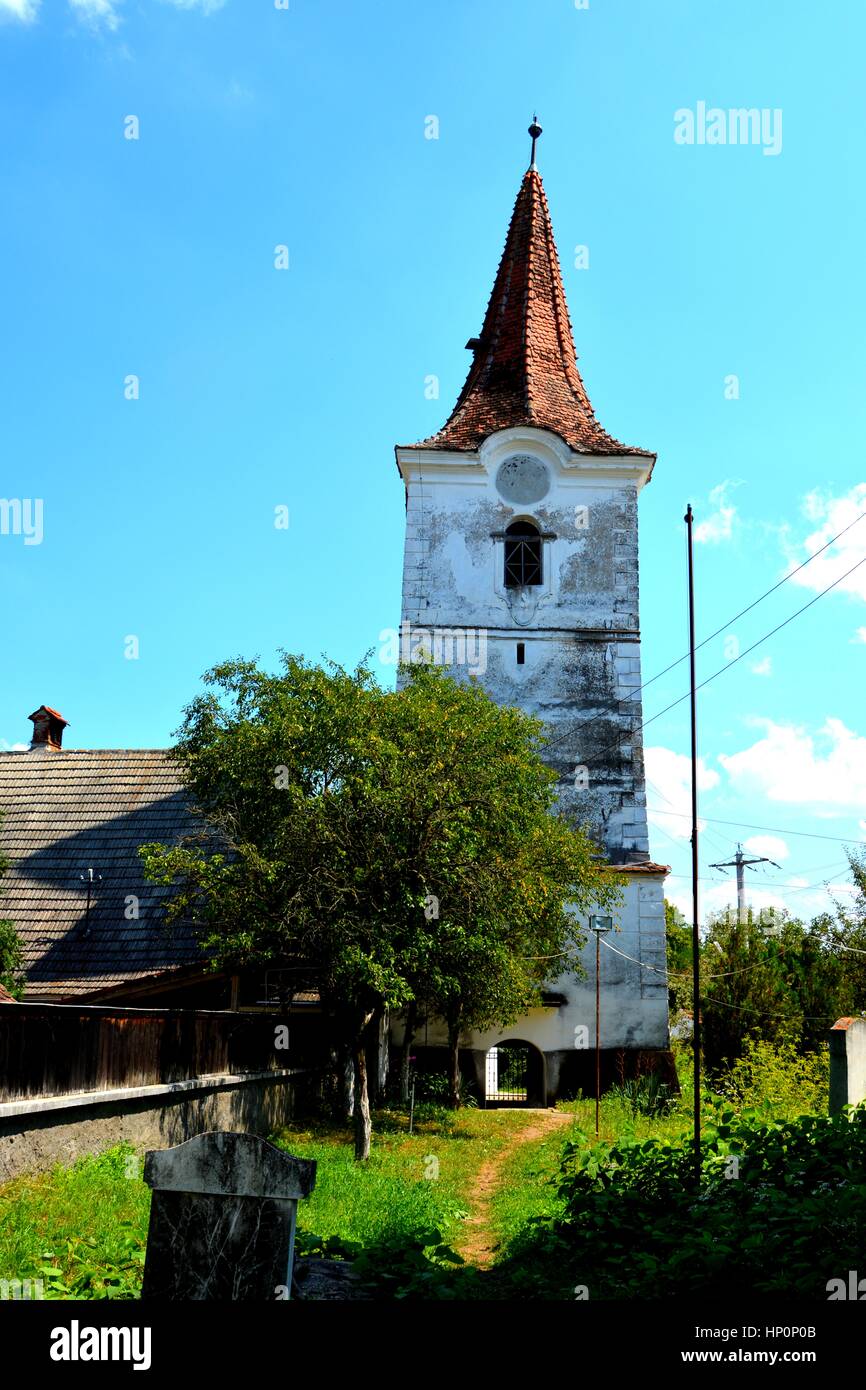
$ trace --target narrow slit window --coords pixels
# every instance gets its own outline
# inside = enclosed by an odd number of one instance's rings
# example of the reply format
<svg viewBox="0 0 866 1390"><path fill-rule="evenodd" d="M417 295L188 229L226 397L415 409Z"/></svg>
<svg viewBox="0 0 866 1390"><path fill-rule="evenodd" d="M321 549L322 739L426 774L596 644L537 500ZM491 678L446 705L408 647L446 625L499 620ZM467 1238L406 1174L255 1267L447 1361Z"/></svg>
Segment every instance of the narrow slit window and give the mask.
<svg viewBox="0 0 866 1390"><path fill-rule="evenodd" d="M530 521L518 521L513 523L506 529L504 549L505 565L504 583L506 587L518 587L542 585L542 540L539 531Z"/></svg>
<svg viewBox="0 0 866 1390"><path fill-rule="evenodd" d="M522 642L517 642L517 664L521 665L525 664L525 644Z"/></svg>

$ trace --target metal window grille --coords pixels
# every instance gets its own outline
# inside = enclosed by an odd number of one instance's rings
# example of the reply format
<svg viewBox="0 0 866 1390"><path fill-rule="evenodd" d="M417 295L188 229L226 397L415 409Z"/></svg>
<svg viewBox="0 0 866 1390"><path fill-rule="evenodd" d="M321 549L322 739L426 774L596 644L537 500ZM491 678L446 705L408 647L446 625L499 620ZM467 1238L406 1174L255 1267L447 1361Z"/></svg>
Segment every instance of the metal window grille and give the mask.
<svg viewBox="0 0 866 1390"><path fill-rule="evenodd" d="M504 550L505 556L505 587L515 587L542 585L542 540L538 531L529 522L517 522L508 527L505 536Z"/></svg>

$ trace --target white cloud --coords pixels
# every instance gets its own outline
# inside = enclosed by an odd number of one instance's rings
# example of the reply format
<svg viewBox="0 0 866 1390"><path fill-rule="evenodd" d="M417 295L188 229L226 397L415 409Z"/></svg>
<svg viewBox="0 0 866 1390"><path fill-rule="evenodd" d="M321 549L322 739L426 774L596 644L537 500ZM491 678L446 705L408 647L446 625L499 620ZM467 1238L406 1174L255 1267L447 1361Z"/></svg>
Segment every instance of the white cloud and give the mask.
<svg viewBox="0 0 866 1390"><path fill-rule="evenodd" d="M726 480L709 491L709 503L715 509L705 520L700 520L694 528L693 536L695 543L717 543L731 539L737 515L736 507L730 502L727 495L730 488L738 485L735 481Z"/></svg>
<svg viewBox="0 0 866 1390"><path fill-rule="evenodd" d="M78 19L89 27L95 30L104 28L112 32L116 31L120 23L120 17L117 11L116 0L68 0L69 6Z"/></svg>
<svg viewBox="0 0 866 1390"><path fill-rule="evenodd" d="M765 730L764 736L750 747L732 755L719 754L719 761L728 774L734 790L744 796L763 795L772 801L831 808L835 811L855 810L861 812L866 799L866 739L850 730L838 719L829 718L814 735L802 727L765 720L751 721Z"/></svg>
<svg viewBox="0 0 866 1390"><path fill-rule="evenodd" d="M662 746L647 747L644 753L646 777L650 793L660 812L677 812L684 816L691 816L691 763L689 757ZM650 823L660 828L676 839L689 840L691 833L691 821L672 814L655 814L648 805L648 818ZM698 763L698 790L710 790L720 782L719 773L707 767L701 758ZM703 824L699 819L699 830Z"/></svg>
<svg viewBox="0 0 866 1390"><path fill-rule="evenodd" d="M0 751L27 751L30 746L28 743L11 743L4 739L0 739Z"/></svg>
<svg viewBox="0 0 866 1390"><path fill-rule="evenodd" d="M226 0L164 0L165 3L171 4L176 8L184 10L200 10L203 14L208 15L217 11L224 7Z"/></svg>
<svg viewBox="0 0 866 1390"><path fill-rule="evenodd" d="M754 835L743 842L743 847L753 855L762 856L777 861L788 859L790 851L785 839L771 835Z"/></svg>
<svg viewBox="0 0 866 1390"><path fill-rule="evenodd" d="M0 0L0 19L11 18L26 23L33 22L37 16L41 0Z"/></svg>
<svg viewBox="0 0 866 1390"><path fill-rule="evenodd" d="M753 674L760 676L770 676L772 673L772 657L766 656L754 664L751 668Z"/></svg>
<svg viewBox="0 0 866 1390"><path fill-rule="evenodd" d="M856 630L854 638L853 637L851 642L866 643L866 627L862 626Z"/></svg>
<svg viewBox="0 0 866 1390"><path fill-rule="evenodd" d="M861 560L866 560L866 518L854 525L833 545L818 556L816 552L866 510L866 483L858 483L846 494L835 497L816 489L804 498L803 509L807 519L819 525L802 540L792 545L789 540L786 547L790 570L813 554L817 557L792 578L790 582L815 592L821 592ZM866 563L836 586L835 592L846 592L866 600ZM865 629L859 629L858 637L866 642Z"/></svg>

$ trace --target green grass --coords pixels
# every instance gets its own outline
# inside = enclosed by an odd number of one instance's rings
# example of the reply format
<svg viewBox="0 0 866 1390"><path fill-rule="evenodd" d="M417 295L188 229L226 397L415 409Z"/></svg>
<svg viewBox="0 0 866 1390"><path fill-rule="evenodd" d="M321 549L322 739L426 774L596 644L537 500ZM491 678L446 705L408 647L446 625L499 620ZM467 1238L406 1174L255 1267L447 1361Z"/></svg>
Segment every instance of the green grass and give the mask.
<svg viewBox="0 0 866 1390"><path fill-rule="evenodd" d="M298 1156L318 1161L317 1184L311 1198L299 1204L298 1251L356 1258L382 1297L549 1297L547 1275L530 1267L533 1231L562 1217L562 1201L551 1181L559 1168L564 1142L580 1131L594 1142L595 1100L586 1098L559 1105L574 1121L517 1147L505 1159L488 1211L492 1239L499 1246L496 1266L482 1273L456 1268L450 1250L461 1245L479 1171L538 1118L521 1110L450 1112L436 1105L422 1106L414 1134L408 1135L408 1117L398 1109L375 1114L372 1156L365 1166L354 1162L351 1131L319 1120L293 1124L271 1139ZM138 1297L150 1201L134 1151L123 1144L102 1155L0 1186L0 1280L42 1279L46 1297L67 1298ZM646 1116L626 1095L609 1094L601 1101L600 1134L605 1141L685 1138L691 1134L691 1082L687 1069L681 1067L682 1095L666 1115ZM771 1092L777 1110L801 1110L802 1078L782 1060L762 1057L747 1079L753 1091Z"/></svg>
<svg viewBox="0 0 866 1390"><path fill-rule="evenodd" d="M51 1173L22 1177L0 1187L0 1280L42 1280L46 1297L136 1297L139 1290L150 1203L150 1191L140 1179L140 1163L130 1146L120 1145L99 1156L83 1158L68 1168L58 1165Z"/></svg>
<svg viewBox="0 0 866 1390"><path fill-rule="evenodd" d="M532 1117L521 1111L482 1112L465 1109L452 1118L422 1122L410 1137L407 1117L397 1110L376 1115L373 1150L367 1166L354 1163L349 1130L320 1124L312 1128L291 1127L274 1136L275 1142L300 1157L318 1160L317 1185L311 1197L299 1206L299 1231L323 1240L334 1237L365 1247L401 1234L408 1237L428 1229L437 1229L448 1242L459 1238L461 1224L471 1205L473 1179L483 1163L500 1151L513 1135L531 1123Z"/></svg>
<svg viewBox="0 0 866 1390"><path fill-rule="evenodd" d="M457 1241L472 1199L472 1185L479 1168L534 1119L522 1111L450 1113L432 1106L410 1137L405 1113L377 1112L372 1155L366 1166L354 1162L351 1131L321 1122L292 1125L271 1138L296 1156L318 1160L317 1183L311 1198L299 1204L298 1252L358 1255L368 1252L394 1286L409 1286L442 1259L435 1250ZM129 1146L122 1145L67 1167L58 1164L50 1173L20 1178L0 1187L0 1280L42 1280L46 1298L135 1298L139 1293L151 1193L140 1177L140 1160Z"/></svg>

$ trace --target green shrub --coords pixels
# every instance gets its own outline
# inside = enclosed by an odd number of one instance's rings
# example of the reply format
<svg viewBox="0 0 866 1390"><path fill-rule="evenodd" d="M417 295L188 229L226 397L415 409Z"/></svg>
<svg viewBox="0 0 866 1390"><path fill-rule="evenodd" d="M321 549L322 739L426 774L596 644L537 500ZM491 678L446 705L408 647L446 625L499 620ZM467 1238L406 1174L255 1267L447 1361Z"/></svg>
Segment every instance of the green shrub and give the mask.
<svg viewBox="0 0 866 1390"><path fill-rule="evenodd" d="M829 1096L829 1049L818 1052L799 1053L792 1041L785 1041L774 1044L766 1039L746 1038L743 1054L724 1075L716 1078L716 1084L737 1108L750 1107L766 1107L781 1117L789 1117L806 1112L823 1113L827 1111Z"/></svg>
<svg viewBox="0 0 866 1390"><path fill-rule="evenodd" d="M801 1115L795 1119L769 1119L750 1110L739 1115L728 1105L708 1100L702 1148L702 1181L699 1191L692 1185L693 1151L691 1136L593 1143L584 1135L566 1145L558 1185L566 1215L536 1223L535 1234L512 1248L511 1257L548 1271L548 1287L587 1286L590 1298L641 1299L691 1295L721 1299L745 1295L826 1300L828 1282L862 1266L866 1235L866 1105L836 1116Z"/></svg>
<svg viewBox="0 0 866 1390"><path fill-rule="evenodd" d="M450 1080L447 1072L419 1072L415 1079L415 1092L417 1100L445 1106L450 1098ZM461 1078L460 1095L461 1106L465 1108L477 1108L477 1100L467 1087L465 1081Z"/></svg>
<svg viewBox="0 0 866 1390"><path fill-rule="evenodd" d="M641 1116L652 1118L668 1114L674 1107L678 1098L670 1086L656 1073L649 1073L626 1081L619 1085L612 1087L609 1093L612 1097L620 1099L630 1110L633 1117Z"/></svg>

